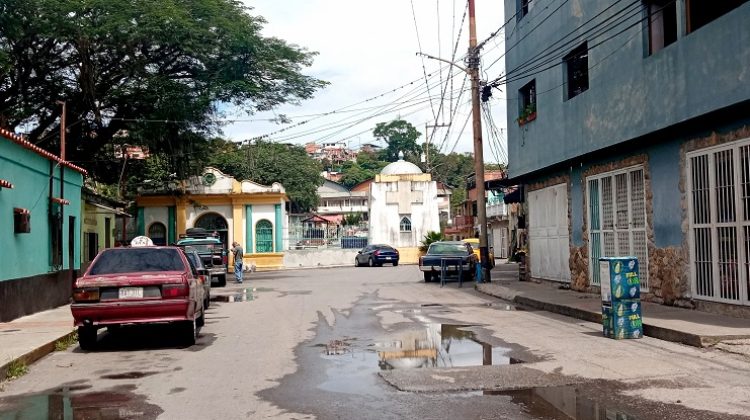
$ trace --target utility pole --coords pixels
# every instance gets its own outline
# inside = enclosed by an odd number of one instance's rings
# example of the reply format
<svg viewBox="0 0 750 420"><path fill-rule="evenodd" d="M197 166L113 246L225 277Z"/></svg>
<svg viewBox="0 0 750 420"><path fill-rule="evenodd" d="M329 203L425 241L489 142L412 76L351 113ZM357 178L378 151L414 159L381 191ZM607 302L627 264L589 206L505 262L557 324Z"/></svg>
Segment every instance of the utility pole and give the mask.
<svg viewBox="0 0 750 420"><path fill-rule="evenodd" d="M491 282L488 242L488 234L487 227L485 185L481 120L479 74L479 50L477 46L475 0L468 0L469 14L469 48L467 60L467 66L471 81L474 155L475 165L475 180L477 196L477 215L479 226L479 240L482 269L484 282Z"/></svg>
<svg viewBox="0 0 750 420"><path fill-rule="evenodd" d="M416 54L450 64L455 67L468 73L471 80L474 158L475 178L475 186L477 193L477 216L480 234L479 240L483 282L491 282L488 239L486 208L486 190L485 186L483 152L480 100L479 53L484 42L479 46L477 45L476 26L475 0L468 0L469 16L469 50L466 60L467 68L462 67L451 61L420 52Z"/></svg>

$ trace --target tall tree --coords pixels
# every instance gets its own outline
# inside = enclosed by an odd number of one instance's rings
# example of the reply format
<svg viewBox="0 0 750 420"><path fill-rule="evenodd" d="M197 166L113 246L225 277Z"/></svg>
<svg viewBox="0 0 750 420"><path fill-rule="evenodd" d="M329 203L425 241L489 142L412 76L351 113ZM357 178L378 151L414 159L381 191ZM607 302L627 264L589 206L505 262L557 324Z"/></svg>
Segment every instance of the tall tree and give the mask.
<svg viewBox="0 0 750 420"><path fill-rule="evenodd" d="M215 140L216 148L222 152L211 155L206 164L215 167L225 173L233 176L238 179L248 179L264 185L270 185L277 181L284 186L292 204L292 212L306 212L318 205L317 188L323 184L324 180L320 174L322 168L319 163L307 155L303 147L299 146L291 146L270 142L260 142L239 147L234 143Z"/></svg>
<svg viewBox="0 0 750 420"><path fill-rule="evenodd" d="M413 125L406 121L398 119L387 123L378 123L373 132L373 136L378 139L384 140L388 146L381 151L380 159L390 162L398 160L399 152L403 152L406 158L419 159L421 148L415 141L422 135Z"/></svg>
<svg viewBox="0 0 750 420"><path fill-rule="evenodd" d="M150 146L152 151L178 157L173 162L181 172L196 169L181 162L190 158L206 137L219 129L220 104L231 104L250 113L271 109L280 104L310 98L325 82L302 74L303 68L310 65L315 54L276 38L261 36L265 19L250 14L251 9L238 0L131 0L126 3L108 0L0 0L0 126L28 130L31 140L50 150L59 151L60 100L66 101L68 129L67 158L82 161L95 175L106 178L116 172L107 161L112 155L98 154L119 130L127 129L131 139ZM97 166L92 160L103 161Z"/></svg>

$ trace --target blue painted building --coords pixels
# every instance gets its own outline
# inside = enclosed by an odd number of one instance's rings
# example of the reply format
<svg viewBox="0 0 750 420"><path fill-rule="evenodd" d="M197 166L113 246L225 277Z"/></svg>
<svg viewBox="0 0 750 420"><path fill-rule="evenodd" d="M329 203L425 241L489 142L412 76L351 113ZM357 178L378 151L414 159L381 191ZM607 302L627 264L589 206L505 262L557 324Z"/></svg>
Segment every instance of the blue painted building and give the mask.
<svg viewBox="0 0 750 420"><path fill-rule="evenodd" d="M750 2L742 0L715 2L647 0L628 2L609 0L505 0L506 16L514 16L505 29L508 124L509 179L498 184L525 186L524 208L528 223L529 266L532 277L569 283L576 290L597 290L600 282L597 260L603 256L638 255L646 300L747 316L750 312L750 24Z"/></svg>
<svg viewBox="0 0 750 420"><path fill-rule="evenodd" d="M81 193L85 171L80 168L49 153L9 131L0 129L0 248L3 256L0 262L0 321L6 321L22 316L68 303L76 271L80 269Z"/></svg>

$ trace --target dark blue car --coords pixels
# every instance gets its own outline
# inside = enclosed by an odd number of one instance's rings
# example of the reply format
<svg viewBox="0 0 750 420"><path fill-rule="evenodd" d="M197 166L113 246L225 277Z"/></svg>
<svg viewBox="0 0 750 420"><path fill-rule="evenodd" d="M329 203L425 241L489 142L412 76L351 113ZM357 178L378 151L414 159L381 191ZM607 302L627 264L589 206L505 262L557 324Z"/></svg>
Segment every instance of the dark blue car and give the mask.
<svg viewBox="0 0 750 420"><path fill-rule="evenodd" d="M359 267L364 265L372 267L377 266L381 266L385 263L397 266L399 261L399 251L388 245L380 245L369 245L360 251L355 258L355 266Z"/></svg>

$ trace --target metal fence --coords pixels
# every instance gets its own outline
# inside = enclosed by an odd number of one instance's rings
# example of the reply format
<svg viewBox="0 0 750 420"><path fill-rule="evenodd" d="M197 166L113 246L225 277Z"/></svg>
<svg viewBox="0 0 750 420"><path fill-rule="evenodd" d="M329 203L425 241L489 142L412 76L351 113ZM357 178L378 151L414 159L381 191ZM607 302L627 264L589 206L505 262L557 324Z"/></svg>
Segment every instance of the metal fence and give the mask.
<svg viewBox="0 0 750 420"><path fill-rule="evenodd" d="M290 225L289 230L288 244L290 250L315 249L335 248L344 249L361 249L368 245L368 227L366 223L345 226L337 225L314 225L302 223Z"/></svg>

